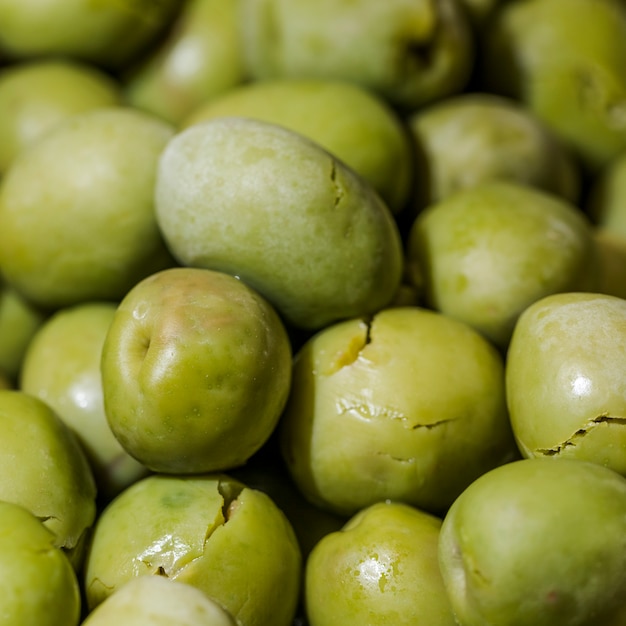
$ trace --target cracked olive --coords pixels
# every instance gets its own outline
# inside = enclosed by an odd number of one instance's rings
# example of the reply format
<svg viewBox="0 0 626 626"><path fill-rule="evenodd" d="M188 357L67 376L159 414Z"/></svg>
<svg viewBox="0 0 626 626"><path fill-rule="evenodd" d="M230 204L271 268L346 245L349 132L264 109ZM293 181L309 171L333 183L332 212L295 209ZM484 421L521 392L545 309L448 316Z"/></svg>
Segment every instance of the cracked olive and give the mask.
<svg viewBox="0 0 626 626"><path fill-rule="evenodd" d="M369 321L358 318L329 326L310 339L296 354L291 392L281 425L282 452L289 472L305 496L319 507L348 516L364 507L384 499L401 501L435 513L445 510L455 498L475 477L516 455L505 404L503 362L493 345L468 326L441 314L414 306L383 310Z"/></svg>
<svg viewBox="0 0 626 626"><path fill-rule="evenodd" d="M240 626L290 626L299 600L302 558L293 529L282 512L267 495L224 475L197 475L189 477L154 475L134 483L113 500L101 514L95 527L85 566L84 586L90 611L98 606L125 583L138 576L161 576L196 587L228 610Z"/></svg>
<svg viewBox="0 0 626 626"><path fill-rule="evenodd" d="M337 319L372 313L386 306L394 296L400 282L403 262L399 230L390 211L373 189L343 163L312 141L284 127L248 118L222 117L189 126L170 140L161 157L155 189L157 222L174 256L183 265L212 269L236 275L266 298L289 324L299 328L316 329Z"/></svg>
<svg viewBox="0 0 626 626"><path fill-rule="evenodd" d="M506 367L507 399L512 427L522 453L528 457L572 458L593 461L626 475L626 381L623 376L626 366L626 300L605 294L575 292L552 295L537 301L522 313L515 328L509 349Z"/></svg>

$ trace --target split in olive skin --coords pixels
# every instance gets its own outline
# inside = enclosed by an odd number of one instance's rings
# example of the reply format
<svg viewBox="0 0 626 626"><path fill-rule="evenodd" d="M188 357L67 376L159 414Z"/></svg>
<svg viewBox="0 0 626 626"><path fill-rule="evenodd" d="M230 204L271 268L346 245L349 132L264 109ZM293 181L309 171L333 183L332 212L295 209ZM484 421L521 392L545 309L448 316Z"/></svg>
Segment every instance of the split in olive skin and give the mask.
<svg viewBox="0 0 626 626"><path fill-rule="evenodd" d="M544 297L527 308L518 320L509 349L506 370L507 400L513 430L520 449L525 457L549 457L593 461L626 476L626 386L622 374L625 367L626 346L622 330L626 321L626 300L605 294L572 292Z"/></svg>
<svg viewBox="0 0 626 626"><path fill-rule="evenodd" d="M194 586L219 603L243 626L290 626L295 614L300 592L302 557L293 529L282 512L267 495L225 475L197 475L188 477L153 475L130 486L102 512L95 527L85 565L84 584L89 609L93 610L119 587L135 577L159 575Z"/></svg>

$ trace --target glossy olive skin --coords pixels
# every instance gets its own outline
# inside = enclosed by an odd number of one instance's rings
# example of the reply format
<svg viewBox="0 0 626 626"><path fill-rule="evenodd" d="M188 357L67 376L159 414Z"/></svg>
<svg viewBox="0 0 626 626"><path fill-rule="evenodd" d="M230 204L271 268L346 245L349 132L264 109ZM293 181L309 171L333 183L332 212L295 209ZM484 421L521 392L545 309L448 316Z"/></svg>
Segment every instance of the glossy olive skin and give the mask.
<svg viewBox="0 0 626 626"><path fill-rule="evenodd" d="M626 366L626 300L605 294L566 293L546 297L531 305L520 317L509 348L506 370L507 400L513 429L521 451L527 457L544 456L594 461L626 476L626 385L621 374Z"/></svg>
<svg viewBox="0 0 626 626"><path fill-rule="evenodd" d="M121 87L115 79L92 65L66 59L43 59L9 65L0 71L0 173L5 172L15 156L56 125L72 115L97 108L121 105L122 99Z"/></svg>
<svg viewBox="0 0 626 626"><path fill-rule="evenodd" d="M21 505L43 521L45 527L54 534L54 545L64 550L76 568L80 568L84 554L85 541L96 517L96 485L91 469L83 450L74 434L52 409L41 400L19 390L0 390L0 424L3 435L0 439L0 458L3 463L0 484L0 500Z"/></svg>
<svg viewBox="0 0 626 626"><path fill-rule="evenodd" d="M590 222L578 207L551 194L517 183L506 181L486 181L431 205L418 215L410 230L407 246L407 257L417 284L423 283L428 305L475 328L501 349L506 349L517 318L528 305L546 295L577 289L584 290L594 289L598 275L597 256Z"/></svg>
<svg viewBox="0 0 626 626"><path fill-rule="evenodd" d="M348 0L243 0L241 4L242 44L248 70L253 79L276 78L320 78L344 80L358 84L380 95L394 106L404 110L414 110L426 103L461 91L467 83L474 56L474 43L468 16L457 2L448 0L429 2L410 0L388 0L383 3Z"/></svg>
<svg viewBox="0 0 626 626"><path fill-rule="evenodd" d="M413 148L408 130L402 118L380 97L366 89L347 81L323 79L298 79L293 78L254 81L233 89L200 105L184 122L184 127L222 116L240 116L253 118L287 127L313 140L351 168L374 188L395 215L405 208L412 191L412 175Z"/></svg>
<svg viewBox="0 0 626 626"><path fill-rule="evenodd" d="M499 467L480 477L461 494L445 516L440 534L439 555L442 574L457 621L464 626L622 626L626 616L626 480L618 474L598 464L575 460L538 458L522 460Z"/></svg>
<svg viewBox="0 0 626 626"><path fill-rule="evenodd" d="M171 268L147 277L132 288L119 305L104 339L101 367L105 413L111 429L124 448L140 462L154 471L183 474L224 470L243 465L266 441L276 426L289 392L291 376L291 347L284 324L267 301L241 281L227 274L198 268Z"/></svg>
<svg viewBox="0 0 626 626"><path fill-rule="evenodd" d="M291 626L299 598L302 564L300 551L292 528L282 512L268 496L224 475L198 475L189 477L154 475L133 484L115 499L99 517L85 565L84 585L89 609L93 610L119 587L136 576L164 575L173 580L195 586L227 609L241 626Z"/></svg>
<svg viewBox="0 0 626 626"><path fill-rule="evenodd" d="M48 528L30 511L17 504L0 500L0 583L2 590L2 609L0 613L0 625L5 626L21 625L60 626L77 626L80 620L81 600L78 578L68 558L56 544L54 533Z"/></svg>
<svg viewBox="0 0 626 626"><path fill-rule="evenodd" d="M238 276L270 302L289 325L306 330L317 329L337 319L371 313L384 307L391 301L400 283L403 261L399 230L388 208L373 189L338 159L307 138L284 127L248 118L222 117L186 128L169 141L160 159L155 190L157 222L173 255L183 265L213 269Z"/></svg>
<svg viewBox="0 0 626 626"><path fill-rule="evenodd" d="M304 495L316 505L339 514L352 515L364 507L384 499L398 500L436 514L446 509L456 497L475 477L517 454L511 433L504 398L504 369L502 359L493 346L469 326L430 310L413 307L400 307L382 311L367 322L358 318L333 325L316 334L299 350L295 358L291 394L281 422L281 449L288 470Z"/></svg>
<svg viewBox="0 0 626 626"><path fill-rule="evenodd" d="M388 501L374 504L360 511L348 521L340 531L329 534L318 543L307 560L305 572L305 606L310 626L332 626L336 624L367 624L371 626L380 626L392 623L398 626L425 624L432 626L454 626L455 622L439 569L438 556L438 544L441 520L407 505Z"/></svg>
<svg viewBox="0 0 626 626"><path fill-rule="evenodd" d="M234 619L216 602L211 600L197 588L162 576L155 575L133 578L119 588L92 611L82 623L82 626L143 626L148 623L154 626L170 626L174 623L178 626L236 626Z"/></svg>
<svg viewBox="0 0 626 626"><path fill-rule="evenodd" d="M158 157L174 131L170 125L145 113L122 106L92 110L74 115L58 125L13 161L0 186L0 268L6 279L29 300L43 308L51 310L89 300L118 300L136 282L148 274L174 264L163 241L155 220L153 195Z"/></svg>
<svg viewBox="0 0 626 626"><path fill-rule="evenodd" d="M125 487L146 474L148 470L125 451L113 434L107 422L104 407L101 370L101 355L104 341L117 309L116 302L89 302L59 310L44 322L33 337L26 352L20 374L20 389L46 402L77 435L87 455L96 480L99 502L106 503Z"/></svg>

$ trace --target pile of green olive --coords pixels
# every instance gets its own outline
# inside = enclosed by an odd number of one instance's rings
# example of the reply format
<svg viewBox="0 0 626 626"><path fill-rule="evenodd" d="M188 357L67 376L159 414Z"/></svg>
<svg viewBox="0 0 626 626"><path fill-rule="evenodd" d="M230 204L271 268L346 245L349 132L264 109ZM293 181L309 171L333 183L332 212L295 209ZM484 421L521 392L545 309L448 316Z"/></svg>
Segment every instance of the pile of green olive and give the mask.
<svg viewBox="0 0 626 626"><path fill-rule="evenodd" d="M0 626L626 626L626 3L618 0L0 0Z"/></svg>

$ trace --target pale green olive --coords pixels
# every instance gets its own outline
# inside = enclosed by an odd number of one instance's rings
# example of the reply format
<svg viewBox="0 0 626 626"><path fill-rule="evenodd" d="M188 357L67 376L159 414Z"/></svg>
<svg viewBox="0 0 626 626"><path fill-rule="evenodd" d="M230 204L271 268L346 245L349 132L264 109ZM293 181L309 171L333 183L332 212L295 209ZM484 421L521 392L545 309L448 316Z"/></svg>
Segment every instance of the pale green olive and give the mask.
<svg viewBox="0 0 626 626"><path fill-rule="evenodd" d="M506 371L507 399L512 427L522 453L530 457L543 456L589 460L605 465L626 476L626 381L622 374L626 366L626 300L603 294L579 293L564 293L545 297L528 307L521 315L515 328L508 353Z"/></svg>
<svg viewBox="0 0 626 626"><path fill-rule="evenodd" d="M127 108L115 107L94 110L72 116L53 129L13 161L0 186L0 270L9 282L27 298L43 307L54 309L89 300L118 300L136 282L152 272L174 264L163 242L155 220L153 196L158 157L174 131L170 125L145 113Z"/></svg>
<svg viewBox="0 0 626 626"><path fill-rule="evenodd" d="M468 15L456 0L386 0L382 3L363 0L241 0L242 48L249 73L254 79L277 78L314 78L337 79L355 83L378 94L394 105L405 110L414 110L427 103L461 91L468 82L474 58L474 42Z"/></svg>
<svg viewBox="0 0 626 626"><path fill-rule="evenodd" d="M0 368L12 383L16 383L29 343L46 318L45 313L24 298L17 290L0 278Z"/></svg>
<svg viewBox="0 0 626 626"><path fill-rule="evenodd" d="M240 44L238 14L239 0L189 0L184 3L180 13L170 27L167 34L138 67L132 68L125 80L124 91L128 104L155 114L174 124L179 124L195 107L243 82L245 78L243 57Z"/></svg>
<svg viewBox="0 0 626 626"><path fill-rule="evenodd" d="M623 626L626 618L626 479L611 470L594 463L563 459L541 459L522 460L496 468L477 479L458 498L445 516L440 535L439 556L443 578L458 623L467 626Z"/></svg>
<svg viewBox="0 0 626 626"><path fill-rule="evenodd" d="M415 281L423 281L426 301L432 307L475 328L501 349L506 349L517 318L526 307L547 294L576 290L589 290L595 288L598 278L598 257L590 222L577 206L546 192L517 183L501 181L488 181L458 192L439 202L432 204L418 215L410 230L407 248L409 262L416 272Z"/></svg>
<svg viewBox="0 0 626 626"><path fill-rule="evenodd" d="M57 547L55 535L31 512L20 505L0 500L0 587L2 591L0 622L1 626L77 626L80 620L81 600L78 578L67 556Z"/></svg>
<svg viewBox="0 0 626 626"><path fill-rule="evenodd" d="M349 516L364 507L384 499L405 502L430 512L441 513L474 478L517 454L510 429L504 394L504 369L502 359L493 346L469 326L433 311L412 307L384 309L369 321L355 319L328 326L311 338L296 354L291 393L281 424L282 451L288 470L304 495L319 507Z"/></svg>
<svg viewBox="0 0 626 626"><path fill-rule="evenodd" d="M224 470L244 464L267 440L275 428L289 393L291 374L291 347L287 333L279 317L268 302L241 281L227 274L198 268L172 268L148 277L133 287L118 306L104 340L101 367L105 412L111 429L124 448L141 463L155 471L174 473L193 473Z"/></svg>
<svg viewBox="0 0 626 626"><path fill-rule="evenodd" d="M83 60L114 69L135 60L163 30L181 6L179 0L47 0L43 3L39 0L0 0L0 53L10 59L25 59L57 56Z"/></svg>
<svg viewBox="0 0 626 626"><path fill-rule="evenodd" d="M626 149L626 6L619 0L515 0L503 3L484 32L481 77L487 90L509 95L521 101L558 135L578 156L588 172L596 172Z"/></svg>
<svg viewBox="0 0 626 626"><path fill-rule="evenodd" d="M196 587L169 579L163 576L142 576L130 580L121 586L111 595L91 612L83 622L82 626L151 626L229 626L236 626L235 620L218 604Z"/></svg>
<svg viewBox="0 0 626 626"><path fill-rule="evenodd" d="M439 568L438 545L441 523L440 519L405 504L384 501L362 509L347 522L341 530L328 535L315 546L306 563L305 576L305 609L310 626L334 626L338 624L366 624L370 626L414 626L421 623L430 626L455 626L455 622Z"/></svg>
<svg viewBox="0 0 626 626"><path fill-rule="evenodd" d="M101 513L95 528L85 567L84 586L88 604L91 611L124 584L136 577L158 575L196 587L231 613L239 626L291 626L299 599L302 562L296 537L286 517L268 496L226 476L208 475L186 477L155 475L143 479L127 488Z"/></svg>
<svg viewBox="0 0 626 626"><path fill-rule="evenodd" d="M78 437L87 455L94 473L100 502L105 503L125 487L146 474L147 469L127 453L113 434L107 422L104 408L101 371L101 354L105 338L118 306L114 303L89 302L59 310L44 322L33 337L26 352L20 374L20 387L23 391L39 398L48 404Z"/></svg>
<svg viewBox="0 0 626 626"><path fill-rule="evenodd" d="M82 448L73 433L50 407L39 399L20 390L0 390L0 462L0 500L21 505L43 521L45 527L54 534L53 544L66 552L76 569L80 567L84 554L85 541L96 517L96 486L92 472Z"/></svg>
<svg viewBox="0 0 626 626"><path fill-rule="evenodd" d="M546 125L541 122L530 110L513 100L488 93L466 93L437 102L414 113L407 122L423 160L416 171L419 208L442 200L454 193L489 180L502 180L524 184L544 190L576 203L579 199L581 182L577 163L570 152Z"/></svg>
<svg viewBox="0 0 626 626"><path fill-rule="evenodd" d="M121 87L113 78L91 65L66 59L52 58L12 64L0 69L0 174L6 170L16 155L68 117L89 110L121 104Z"/></svg>
<svg viewBox="0 0 626 626"><path fill-rule="evenodd" d="M200 105L185 121L183 128L217 117L232 116L248 117L280 125L294 130L316 142L350 167L376 190L395 215L405 208L412 191L412 145L408 130L403 120L384 100L368 90L353 83L345 81L317 79L291 79L257 80L231 90Z"/></svg>
<svg viewBox="0 0 626 626"><path fill-rule="evenodd" d="M267 299L290 325L306 329L319 328L337 319L371 313L382 308L391 301L400 283L403 263L399 230L388 208L370 186L340 161L304 136L280 126L247 118L222 117L189 127L170 140L161 157L156 184L156 217L162 232L173 254L181 264L217 270L238 276Z"/></svg>

